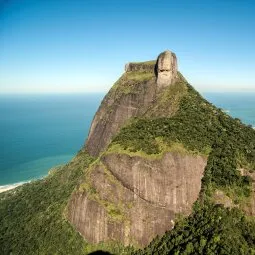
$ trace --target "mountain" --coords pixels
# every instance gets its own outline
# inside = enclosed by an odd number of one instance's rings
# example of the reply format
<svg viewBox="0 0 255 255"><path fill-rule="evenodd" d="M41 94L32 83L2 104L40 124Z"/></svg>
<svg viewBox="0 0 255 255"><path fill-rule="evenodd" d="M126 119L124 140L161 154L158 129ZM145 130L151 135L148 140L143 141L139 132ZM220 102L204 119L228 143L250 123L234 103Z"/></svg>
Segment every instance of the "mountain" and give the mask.
<svg viewBox="0 0 255 255"><path fill-rule="evenodd" d="M175 141L170 145L161 135L153 137L153 146L143 135L135 138L131 133L128 137L120 131L123 126L128 129L134 125L139 125L139 119L157 121L161 118L165 119L175 115L181 98L188 92L184 79L177 72L177 61L175 55L167 50L158 57L157 63L152 61L141 63L130 63L126 65L126 71L105 97L92 123L85 149L91 156L98 157L96 162L87 169L85 180L72 195L68 208L68 219L89 242L96 243L103 241L116 240L126 245L132 245L142 247L149 244L153 237L163 234L174 226L175 215L181 213L188 215L191 211L193 203L197 200L201 185L201 181L206 163L206 155L199 153L186 152L182 144ZM140 149L132 145L123 145L116 134L125 135L120 139L125 142L133 140L139 143ZM143 125L134 133L143 132ZM145 129L151 128L151 124ZM148 146L149 152L145 151ZM157 132L155 127L153 132Z"/></svg>
<svg viewBox="0 0 255 255"><path fill-rule="evenodd" d="M53 169L45 179L33 182L4 193L0 194L0 254L86 254L98 250L104 250L116 254L255 254L255 183L255 133L253 129L230 117L224 112L202 98L178 71L176 54L166 50L158 56L157 60L137 63L128 63L125 67L125 72L113 86L103 100L92 122L88 138L84 146L74 159L65 166Z"/></svg>

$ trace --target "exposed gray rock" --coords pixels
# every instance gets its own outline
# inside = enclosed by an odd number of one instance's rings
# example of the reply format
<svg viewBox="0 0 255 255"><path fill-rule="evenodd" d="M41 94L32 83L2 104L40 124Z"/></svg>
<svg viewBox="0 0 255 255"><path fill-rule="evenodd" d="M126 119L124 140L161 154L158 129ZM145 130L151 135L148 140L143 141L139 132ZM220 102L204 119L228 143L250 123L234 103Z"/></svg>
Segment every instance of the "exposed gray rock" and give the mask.
<svg viewBox="0 0 255 255"><path fill-rule="evenodd" d="M85 147L89 154L93 156L98 156L109 144L112 138L129 119L136 116L141 116L151 105L156 96L157 89L156 86L155 78L151 79L153 80L136 82L123 79L119 81L120 83L116 91L114 88L107 94L102 103L95 116L91 125L89 135L87 139ZM128 93L124 90L129 87L131 83L135 85L132 92Z"/></svg>
<svg viewBox="0 0 255 255"><path fill-rule="evenodd" d="M169 51L164 51L166 52L162 52L158 57L156 66L157 74L157 84L159 87L160 88L168 86L174 83L177 77L177 59L175 54Z"/></svg>
<svg viewBox="0 0 255 255"><path fill-rule="evenodd" d="M201 156L185 155L177 153L167 153L161 158L152 160L137 156L131 156L124 154L112 154L104 155L101 159L101 163L94 166L90 169L90 173L86 175L85 183L80 186L85 186L85 190L74 193L70 201L68 208L68 217L70 221L88 242L97 243L102 241L117 240L126 245L145 246L149 244L152 239L158 235L162 235L168 230L173 229L176 214L188 215L192 211L192 206L198 197L201 186L201 181L206 163L206 158Z"/></svg>

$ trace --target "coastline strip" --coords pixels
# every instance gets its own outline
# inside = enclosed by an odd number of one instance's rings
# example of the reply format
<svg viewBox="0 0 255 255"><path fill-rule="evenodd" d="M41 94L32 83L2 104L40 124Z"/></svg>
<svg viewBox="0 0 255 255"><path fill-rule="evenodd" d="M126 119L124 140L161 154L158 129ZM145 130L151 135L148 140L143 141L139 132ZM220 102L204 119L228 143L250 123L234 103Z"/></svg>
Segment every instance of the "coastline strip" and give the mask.
<svg viewBox="0 0 255 255"><path fill-rule="evenodd" d="M29 182L29 181L25 182L21 182L12 184L4 185L0 186L0 193L13 189L19 186Z"/></svg>

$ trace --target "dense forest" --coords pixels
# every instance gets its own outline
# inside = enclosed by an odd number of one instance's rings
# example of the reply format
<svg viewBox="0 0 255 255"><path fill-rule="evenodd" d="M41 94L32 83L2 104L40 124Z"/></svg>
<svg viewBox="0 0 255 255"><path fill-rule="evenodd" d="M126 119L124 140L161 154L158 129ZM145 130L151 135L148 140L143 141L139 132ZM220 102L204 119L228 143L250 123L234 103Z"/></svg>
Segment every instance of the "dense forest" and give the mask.
<svg viewBox="0 0 255 255"><path fill-rule="evenodd" d="M23 185L14 190L0 194L0 254L56 254L57 251L60 254L82 254L85 244L82 238L63 217L64 211L68 198L77 184L82 175L84 167L88 166L93 159L81 151L75 159L64 167L59 167L51 171L47 178Z"/></svg>
<svg viewBox="0 0 255 255"><path fill-rule="evenodd" d="M210 255L219 254L243 254L255 254L255 226L254 221L249 221L239 209L227 209L219 205L205 204L202 206L197 203L194 207L193 213L187 218L179 221L173 230L166 233L163 237L154 239L149 246L144 249L133 253L138 255L145 254L150 254L163 255L172 254L176 255L183 254L206 254Z"/></svg>

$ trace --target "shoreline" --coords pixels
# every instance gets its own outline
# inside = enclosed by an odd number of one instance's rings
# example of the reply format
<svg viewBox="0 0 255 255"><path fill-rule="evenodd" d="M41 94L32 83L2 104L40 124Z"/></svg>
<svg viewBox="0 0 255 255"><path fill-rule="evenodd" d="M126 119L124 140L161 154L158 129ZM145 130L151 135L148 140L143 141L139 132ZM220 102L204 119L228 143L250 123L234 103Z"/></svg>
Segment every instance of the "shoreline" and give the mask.
<svg viewBox="0 0 255 255"><path fill-rule="evenodd" d="M29 181L23 181L25 182L13 183L15 184L0 185L0 193L11 190L26 183L31 182Z"/></svg>

